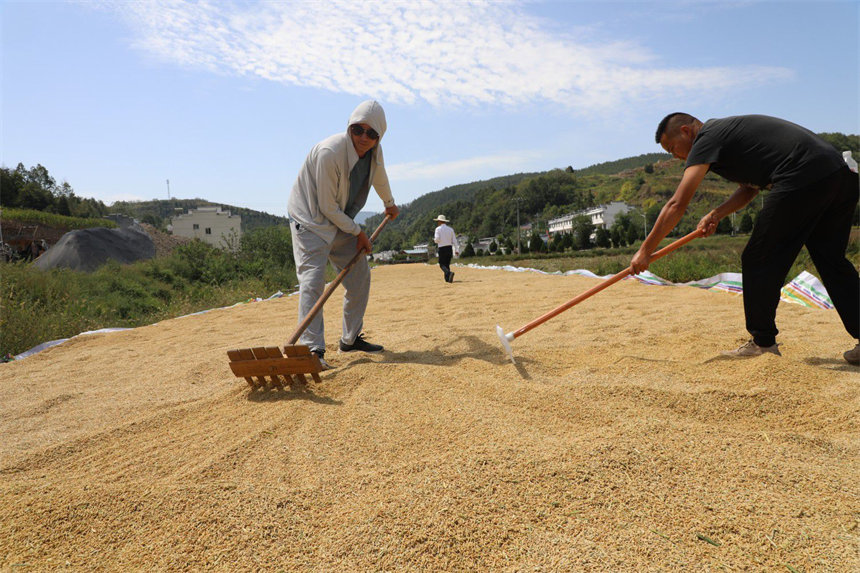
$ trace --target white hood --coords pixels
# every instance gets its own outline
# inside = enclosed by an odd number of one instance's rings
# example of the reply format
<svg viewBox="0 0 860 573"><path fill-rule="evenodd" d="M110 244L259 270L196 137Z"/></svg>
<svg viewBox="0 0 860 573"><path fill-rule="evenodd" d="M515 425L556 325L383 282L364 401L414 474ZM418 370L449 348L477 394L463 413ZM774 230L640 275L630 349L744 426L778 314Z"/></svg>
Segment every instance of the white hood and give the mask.
<svg viewBox="0 0 860 573"><path fill-rule="evenodd" d="M354 124L365 123L371 126L380 136L380 141L386 130L387 126L384 110L381 105L375 100L367 100L358 105L351 114L347 128Z"/></svg>

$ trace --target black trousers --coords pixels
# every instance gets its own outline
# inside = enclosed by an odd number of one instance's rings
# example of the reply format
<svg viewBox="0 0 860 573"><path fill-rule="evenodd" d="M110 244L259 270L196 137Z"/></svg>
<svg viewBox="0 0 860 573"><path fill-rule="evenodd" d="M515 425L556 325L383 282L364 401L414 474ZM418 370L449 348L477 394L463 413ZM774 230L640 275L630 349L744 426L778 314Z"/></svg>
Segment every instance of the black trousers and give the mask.
<svg viewBox="0 0 860 573"><path fill-rule="evenodd" d="M759 346L772 346L778 333L775 322L776 310L784 281L801 248L805 245L825 287L848 333L855 339L860 338L860 277L854 266L845 256L853 217L860 193L857 174L846 167L802 190L781 191L778 185L768 194L749 241L742 254L743 293L746 328Z"/></svg>
<svg viewBox="0 0 860 573"><path fill-rule="evenodd" d="M438 248L438 263L444 274L446 282L451 271L450 270L450 265L453 255L453 247L449 245L450 246L443 246Z"/></svg>

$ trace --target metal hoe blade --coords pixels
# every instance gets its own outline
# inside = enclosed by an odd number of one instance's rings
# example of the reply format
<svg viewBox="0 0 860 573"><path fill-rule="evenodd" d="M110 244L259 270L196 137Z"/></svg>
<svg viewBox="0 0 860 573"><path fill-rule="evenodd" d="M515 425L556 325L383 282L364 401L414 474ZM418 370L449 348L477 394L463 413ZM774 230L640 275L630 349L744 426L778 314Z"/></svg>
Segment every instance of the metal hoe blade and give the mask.
<svg viewBox="0 0 860 573"><path fill-rule="evenodd" d="M510 343L514 338L513 333L505 334L501 326L496 325L496 332L505 351L513 364L517 364L515 360Z"/></svg>

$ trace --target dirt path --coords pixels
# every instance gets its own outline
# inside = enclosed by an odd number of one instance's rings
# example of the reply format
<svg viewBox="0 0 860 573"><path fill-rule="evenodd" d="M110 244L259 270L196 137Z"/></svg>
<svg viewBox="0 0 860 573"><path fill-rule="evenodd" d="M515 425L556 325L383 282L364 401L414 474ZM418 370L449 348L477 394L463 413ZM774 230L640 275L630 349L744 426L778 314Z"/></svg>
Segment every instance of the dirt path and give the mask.
<svg viewBox="0 0 860 573"><path fill-rule="evenodd" d="M594 279L458 268L454 285L444 284L436 267L401 265L375 269L371 303L365 321L368 339L385 344L389 352L375 356L338 355L334 349L340 330L339 296L333 297L325 314L331 361L339 367L305 390L253 392L227 368L226 349L283 343L296 321L296 297L238 306L122 332L80 337L0 370L0 570L126 570L510 570L581 571L744 570L852 571L860 569L860 433L860 369L848 366L839 355L853 344L834 313L781 303L778 315L783 354L736 362L718 359L720 351L744 341L741 298L724 293L622 282L513 342L519 366L507 362L494 331L497 322L510 331L597 283Z"/></svg>

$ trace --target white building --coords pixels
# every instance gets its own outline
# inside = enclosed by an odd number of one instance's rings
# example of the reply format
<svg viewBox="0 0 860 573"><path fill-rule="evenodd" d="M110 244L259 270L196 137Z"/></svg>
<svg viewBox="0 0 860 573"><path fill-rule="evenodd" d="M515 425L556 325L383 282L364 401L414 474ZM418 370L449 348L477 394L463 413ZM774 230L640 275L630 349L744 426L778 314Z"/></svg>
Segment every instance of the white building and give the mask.
<svg viewBox="0 0 860 573"><path fill-rule="evenodd" d="M486 254L490 254L489 250L492 243L496 242L497 247L499 247L499 243L495 237L488 237L484 238L479 238L477 242L472 244L473 250L477 253L479 249Z"/></svg>
<svg viewBox="0 0 860 573"><path fill-rule="evenodd" d="M238 240L241 236L241 215L232 215L230 211L222 211L220 207L203 207L196 209L192 209L187 213L172 218L170 231L175 235L190 238L196 238L216 247L223 248L238 248Z"/></svg>
<svg viewBox="0 0 860 573"><path fill-rule="evenodd" d="M421 254L419 253L428 254L429 252L429 242L415 245L414 244L412 249L406 251L416 254Z"/></svg>
<svg viewBox="0 0 860 573"><path fill-rule="evenodd" d="M613 224L616 218L621 215L629 212L633 209L625 203L620 201L613 201L608 204L590 208L585 210L572 213L548 221L548 228L550 235L557 233L568 233L572 232L574 219L583 215L590 218L592 224L597 228L601 228L609 229Z"/></svg>

